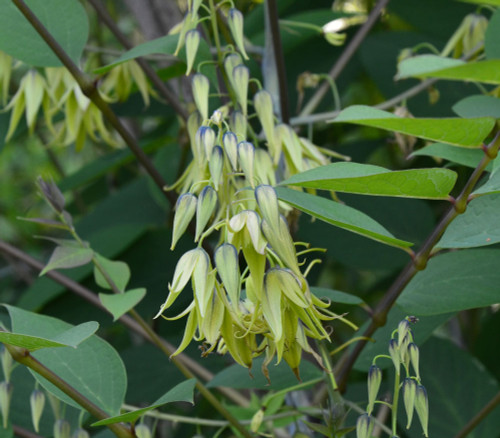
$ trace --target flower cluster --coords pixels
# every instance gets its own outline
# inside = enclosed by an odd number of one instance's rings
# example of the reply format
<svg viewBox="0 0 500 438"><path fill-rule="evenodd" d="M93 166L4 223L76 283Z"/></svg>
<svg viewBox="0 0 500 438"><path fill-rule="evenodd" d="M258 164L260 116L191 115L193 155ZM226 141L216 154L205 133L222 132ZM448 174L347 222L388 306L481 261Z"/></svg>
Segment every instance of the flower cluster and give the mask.
<svg viewBox="0 0 500 438"><path fill-rule="evenodd" d="M101 111L83 93L79 85L66 68L62 67L49 67L42 69L28 69L21 78L17 90L5 107L5 111L11 111L11 115L8 130L6 136L6 142L13 136L24 112L28 129L33 132L41 109L43 112L45 125L51 135L51 143L67 145L75 143L77 150L82 150L87 136L97 142L101 141L113 146L117 146L117 141L106 125ZM135 84L141 94L146 105L149 103L149 97L152 92L149 84L144 74L135 61L131 61L115 66L99 85L99 92L102 98L109 102L127 100ZM8 86L12 72L12 59L0 51L0 93L5 105L8 95ZM26 66L17 61L16 66L20 69Z"/></svg>
<svg viewBox="0 0 500 438"><path fill-rule="evenodd" d="M249 121L249 70L242 61L246 57L242 35L243 21L240 11L231 8L227 17L230 31L241 54L232 51L225 56L223 66L232 102L209 113L210 79L199 72L192 76L192 90L197 110L188 118L187 125L193 159L173 188L179 192L173 227L172 249L195 218L194 237L199 246L187 252L178 261L167 298L157 315L173 320L188 315L183 339L175 355L183 351L192 340L204 341L205 354L215 351L219 353L229 352L236 362L250 369L254 357L265 353L263 372L267 376L267 366L274 357L285 360L297 375L303 349L316 356L307 339L328 339L329 335L322 322L338 317L328 309L329 304L311 293L306 276L314 261L307 266L297 258L310 249L298 253L285 218L292 210L279 201L274 186L280 180L302 171L329 163L325 154L308 140L298 136L290 126L276 123L271 94L262 88L253 96L253 106L262 131L261 141ZM191 281L194 298L184 311L173 317L163 315ZM195 59L190 53L193 48L188 37L196 23L196 9L190 9L181 27L181 38L186 45L187 59ZM212 259L202 246L205 237L218 232L218 243Z"/></svg>
<svg viewBox="0 0 500 438"><path fill-rule="evenodd" d="M395 370L396 376L392 409L393 413L393 435L396 435L396 422L397 406L400 392L402 393L404 405L407 417L406 429L410 428L415 410L419 420L425 437L428 437L428 423L429 411L427 393L421 382L419 367L419 350L414 340L410 322L414 317L408 317L400 322L389 343L389 356L383 355L375 357L368 374L368 403L365 414L361 415L358 419L356 427L357 433L357 438L370 438L374 423L371 417L375 404L378 403L377 398L382 380L382 370L375 364L378 358L387 358L392 360ZM401 372L403 368L405 377L401 384Z"/></svg>

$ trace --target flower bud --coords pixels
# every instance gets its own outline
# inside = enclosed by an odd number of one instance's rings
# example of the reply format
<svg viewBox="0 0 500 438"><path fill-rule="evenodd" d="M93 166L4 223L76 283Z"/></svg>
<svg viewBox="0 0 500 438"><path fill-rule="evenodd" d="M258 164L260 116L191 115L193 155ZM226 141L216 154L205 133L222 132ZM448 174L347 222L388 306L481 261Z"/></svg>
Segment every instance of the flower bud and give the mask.
<svg viewBox="0 0 500 438"><path fill-rule="evenodd" d="M368 415L371 415L378 393L381 384L382 378L382 372L380 368L376 365L372 365L369 370L368 377L368 404L367 411Z"/></svg>
<svg viewBox="0 0 500 438"><path fill-rule="evenodd" d="M237 144L238 142L236 134L228 130L223 136L222 141L225 153L228 158L233 171L236 171L238 167L237 160Z"/></svg>
<svg viewBox="0 0 500 438"><path fill-rule="evenodd" d="M90 436L88 432L85 429L81 428L77 428L72 435L72 438L90 438Z"/></svg>
<svg viewBox="0 0 500 438"><path fill-rule="evenodd" d="M54 434L54 438L70 438L71 434L71 427L69 422L63 419L59 419L54 423L53 434Z"/></svg>
<svg viewBox="0 0 500 438"><path fill-rule="evenodd" d="M261 215L267 222L270 227L276 230L280 229L279 228L280 216L277 195L275 190L272 186L266 185L259 185L255 190L255 197L260 210Z"/></svg>
<svg viewBox="0 0 500 438"><path fill-rule="evenodd" d="M403 394L403 398L405 409L407 415L407 419L408 419L406 428L409 429L412 421L415 404L416 397L417 385L416 381L410 378L406 378L403 383L402 390Z"/></svg>
<svg viewBox="0 0 500 438"><path fill-rule="evenodd" d="M176 210L174 218L173 227L173 232L171 250L174 250L176 244L180 238L186 230L191 220L196 213L197 199L195 195L191 193L185 193L178 198L176 205Z"/></svg>
<svg viewBox="0 0 500 438"><path fill-rule="evenodd" d="M211 178L217 191L223 176L224 157L222 148L219 146L215 146L212 150L209 159L209 167Z"/></svg>
<svg viewBox="0 0 500 438"><path fill-rule="evenodd" d="M239 111L235 111L231 114L230 123L231 129L237 136L239 140L245 140L247 133L247 118Z"/></svg>
<svg viewBox="0 0 500 438"><path fill-rule="evenodd" d="M240 275L238 253L235 247L227 242L217 248L214 254L217 271L220 277L234 309L238 309L240 298Z"/></svg>
<svg viewBox="0 0 500 438"><path fill-rule="evenodd" d="M135 433L137 437L138 438L151 438L152 436L150 428L146 425L146 424L142 423L140 424L135 426Z"/></svg>
<svg viewBox="0 0 500 438"><path fill-rule="evenodd" d="M257 433L258 430L262 423L264 416L264 409L262 408L256 412L252 418L250 426L250 428L253 433Z"/></svg>
<svg viewBox="0 0 500 438"><path fill-rule="evenodd" d="M410 329L408 320L404 319L399 323L397 331L398 331L398 345L401 346L404 340Z"/></svg>
<svg viewBox="0 0 500 438"><path fill-rule="evenodd" d="M423 385L418 385L416 389L416 393L415 406L419 420L423 430L425 437L428 437L428 422L429 414L428 399L426 390Z"/></svg>
<svg viewBox="0 0 500 438"><path fill-rule="evenodd" d="M398 345L396 339L391 339L389 343L389 353L393 362L397 374L401 373L400 372L400 357Z"/></svg>
<svg viewBox="0 0 500 438"><path fill-rule="evenodd" d="M186 51L187 68L186 73L187 77L191 72L198 49L200 41L200 34L198 30L194 29L187 32L185 37Z"/></svg>
<svg viewBox="0 0 500 438"><path fill-rule="evenodd" d="M234 84L233 75L233 71L235 67L242 64L242 60L240 55L237 53L232 53L228 55L227 55L225 59L224 60L224 67L226 74L233 89L235 88Z"/></svg>
<svg viewBox="0 0 500 438"><path fill-rule="evenodd" d="M247 102L249 79L250 74L248 68L243 65L239 65L233 69L232 76L233 77L234 89L238 102L242 110L243 114L247 114Z"/></svg>
<svg viewBox="0 0 500 438"><path fill-rule="evenodd" d="M215 132L212 128L205 126L201 126L197 131L195 139L196 148L200 157L205 157L205 160L209 160L211 156L213 148L215 144L216 136Z"/></svg>
<svg viewBox="0 0 500 438"><path fill-rule="evenodd" d="M206 186L202 191L199 196L197 203L196 216L196 224L195 241L196 243L204 230L213 213L217 203L217 195L214 189L210 186Z"/></svg>
<svg viewBox="0 0 500 438"><path fill-rule="evenodd" d="M64 209L65 204L65 200L63 195L53 180L47 182L41 177L37 177L37 184L43 196L46 200L57 213L62 213Z"/></svg>
<svg viewBox="0 0 500 438"><path fill-rule="evenodd" d="M410 364L410 358L408 348L410 341L410 335L408 332L407 334L399 346L399 351L401 363L405 365L406 369L408 369Z"/></svg>
<svg viewBox="0 0 500 438"><path fill-rule="evenodd" d="M10 382L10 376L12 372L13 368L13 360L11 355L7 350L4 345L0 345L0 360L4 377L6 382Z"/></svg>
<svg viewBox="0 0 500 438"><path fill-rule="evenodd" d="M245 60L249 59L244 46L243 21L243 14L238 10L234 8L230 8L228 16L228 23L231 33L236 45L243 56Z"/></svg>
<svg viewBox="0 0 500 438"><path fill-rule="evenodd" d="M221 109L218 109L213 112L211 117L210 118L210 122L214 124L220 128L221 125L224 118L224 115Z"/></svg>
<svg viewBox="0 0 500 438"><path fill-rule="evenodd" d="M44 392L36 389L32 393L30 397L31 416L34 429L38 434L39 431L39 423L44 410L45 402L45 396Z"/></svg>
<svg viewBox="0 0 500 438"><path fill-rule="evenodd" d="M188 12L185 16L181 24L180 23L180 28L179 37L175 52L174 51L174 56L177 56L184 45L186 38L186 34L197 26L198 22L198 17L197 12L193 10Z"/></svg>
<svg viewBox="0 0 500 438"><path fill-rule="evenodd" d="M328 32L324 33L323 34L323 35L326 41L330 44L334 46L340 46L344 44L346 38L346 34L344 33Z"/></svg>
<svg viewBox="0 0 500 438"><path fill-rule="evenodd" d="M364 414L359 417L358 418L356 425L356 434L357 438L370 438L374 426L372 421L369 415L368 414Z"/></svg>
<svg viewBox="0 0 500 438"><path fill-rule="evenodd" d="M271 94L265 90L261 90L255 94L254 99L254 106L263 129L266 138L271 150L274 148L274 117L272 99Z"/></svg>
<svg viewBox="0 0 500 438"><path fill-rule="evenodd" d="M243 141L238 144L238 160L245 177L250 185L254 188L254 165L255 149L252 143L245 141Z"/></svg>
<svg viewBox="0 0 500 438"><path fill-rule="evenodd" d="M412 367L413 367L416 376L418 380L420 380L419 367L419 350L416 344L412 343L411 342L408 346L408 351Z"/></svg>
<svg viewBox="0 0 500 438"><path fill-rule="evenodd" d="M196 149L196 135L198 130L200 126L203 122L200 115L197 111L193 111L188 118L187 123L187 130L192 150L194 156L197 157L198 153Z"/></svg>
<svg viewBox="0 0 500 438"><path fill-rule="evenodd" d="M11 399L13 390L13 385L5 381L1 381L0 384L0 411L2 415L3 421L3 426L5 430L8 425L10 406Z"/></svg>
<svg viewBox="0 0 500 438"><path fill-rule="evenodd" d="M192 91L196 106L201 115L204 121L208 119L209 108L209 104L208 100L209 96L209 81L207 77L199 73L192 76Z"/></svg>
<svg viewBox="0 0 500 438"><path fill-rule="evenodd" d="M255 175L256 181L265 184L273 186L276 185L276 180L275 169L273 164L272 159L268 151L258 147L255 151L255 160L258 164L255 168Z"/></svg>

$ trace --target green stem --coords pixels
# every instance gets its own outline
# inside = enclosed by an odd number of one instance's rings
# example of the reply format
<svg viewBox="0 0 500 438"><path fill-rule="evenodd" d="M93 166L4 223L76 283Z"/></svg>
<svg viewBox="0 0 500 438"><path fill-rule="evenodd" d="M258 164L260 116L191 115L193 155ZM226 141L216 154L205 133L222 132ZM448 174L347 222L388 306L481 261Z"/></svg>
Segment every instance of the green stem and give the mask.
<svg viewBox="0 0 500 438"><path fill-rule="evenodd" d="M209 0L210 18L212 29L214 41L217 52L217 58L222 70L223 68L223 62L222 53L219 34L217 22L217 12L213 0Z"/></svg>
<svg viewBox="0 0 500 438"><path fill-rule="evenodd" d="M99 420L109 418L108 414L93 403L68 383L33 357L27 349L5 344L6 348L12 356L15 361L24 365L46 379L76 402L92 415ZM135 436L129 428L122 424L118 423L106 426L119 438L131 438Z"/></svg>
<svg viewBox="0 0 500 438"><path fill-rule="evenodd" d="M396 437L397 431L397 414L399 401L400 383L400 372L395 372L394 390L392 406L392 435Z"/></svg>

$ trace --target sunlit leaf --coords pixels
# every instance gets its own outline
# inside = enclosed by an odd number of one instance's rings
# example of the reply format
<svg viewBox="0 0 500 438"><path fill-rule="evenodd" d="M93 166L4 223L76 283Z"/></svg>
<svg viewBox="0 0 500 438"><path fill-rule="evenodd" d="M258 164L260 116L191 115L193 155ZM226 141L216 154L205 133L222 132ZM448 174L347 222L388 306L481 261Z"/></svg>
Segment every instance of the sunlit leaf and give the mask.
<svg viewBox="0 0 500 438"><path fill-rule="evenodd" d="M100 293L99 298L104 307L113 315L113 320L115 321L137 305L144 297L146 293L146 288L138 288L119 294L108 294Z"/></svg>

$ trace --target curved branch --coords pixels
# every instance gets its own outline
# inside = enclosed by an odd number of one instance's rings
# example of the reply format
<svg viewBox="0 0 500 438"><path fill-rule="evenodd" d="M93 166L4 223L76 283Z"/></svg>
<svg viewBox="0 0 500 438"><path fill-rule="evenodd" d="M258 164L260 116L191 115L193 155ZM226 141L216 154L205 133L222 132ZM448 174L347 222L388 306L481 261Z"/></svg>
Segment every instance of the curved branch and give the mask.
<svg viewBox="0 0 500 438"><path fill-rule="evenodd" d="M500 404L500 391L467 423L457 434L456 434L454 438L466 438L472 430L478 426L486 417L489 414Z"/></svg>

